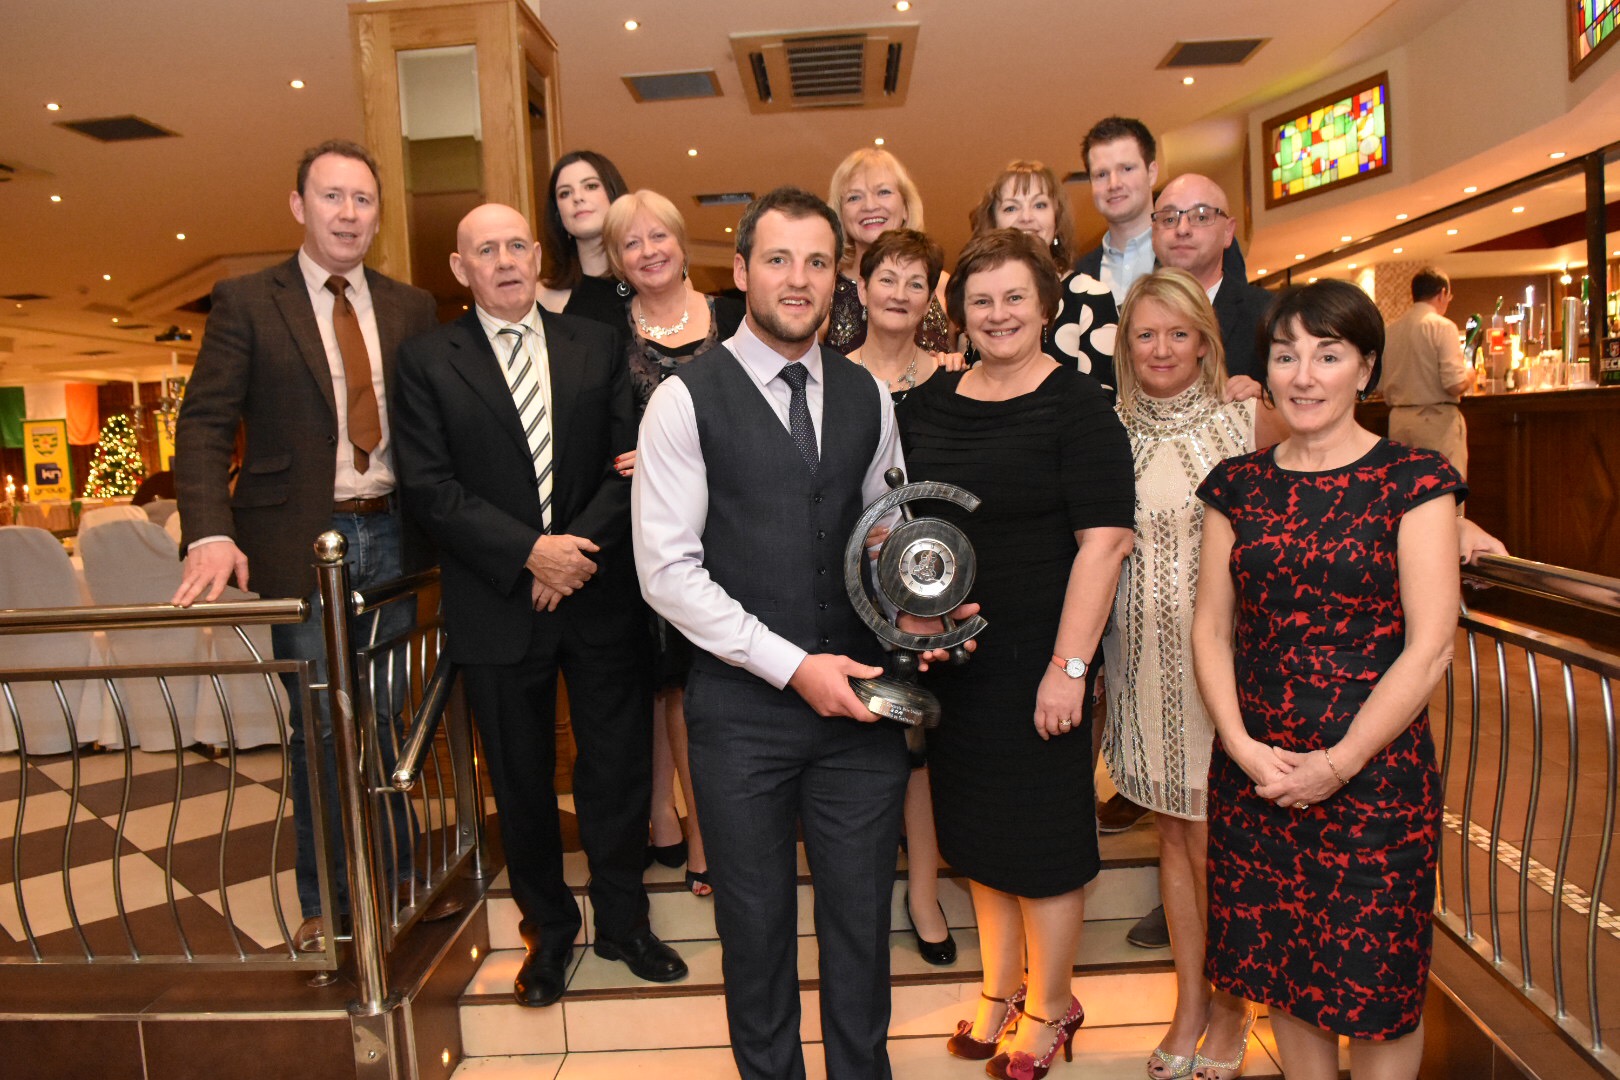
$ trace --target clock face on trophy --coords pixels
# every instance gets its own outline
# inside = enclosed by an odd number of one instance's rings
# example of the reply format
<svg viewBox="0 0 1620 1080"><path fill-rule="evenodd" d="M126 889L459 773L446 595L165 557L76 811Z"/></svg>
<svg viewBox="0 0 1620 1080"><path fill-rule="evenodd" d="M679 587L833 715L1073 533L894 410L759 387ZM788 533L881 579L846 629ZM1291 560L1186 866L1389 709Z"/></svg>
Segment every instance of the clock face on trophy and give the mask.
<svg viewBox="0 0 1620 1080"><path fill-rule="evenodd" d="M845 552L846 589L855 610L888 649L890 674L871 679L850 678L853 688L871 712L912 727L932 728L939 723L940 707L936 697L915 682L920 653L943 649L951 650L953 663L964 663L968 655L963 643L978 636L988 623L978 614L958 625L947 616L965 600L976 576L976 554L960 528L942 519L916 516L910 504L924 500L944 500L972 512L981 500L960 487L938 482L905 483L903 473L896 467L884 475L892 489L865 509L851 534ZM898 508L904 519L893 527L877 552L873 575L875 591L888 609L924 618L940 618L944 627L939 633L917 634L900 629L872 602L864 572L868 536L874 527Z"/></svg>

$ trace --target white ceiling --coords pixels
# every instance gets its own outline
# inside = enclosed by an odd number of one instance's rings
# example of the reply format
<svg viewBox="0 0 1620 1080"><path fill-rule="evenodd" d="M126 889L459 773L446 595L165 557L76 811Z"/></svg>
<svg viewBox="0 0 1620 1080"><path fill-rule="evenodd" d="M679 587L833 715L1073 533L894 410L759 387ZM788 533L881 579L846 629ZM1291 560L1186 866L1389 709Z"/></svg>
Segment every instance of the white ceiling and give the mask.
<svg viewBox="0 0 1620 1080"><path fill-rule="evenodd" d="M833 166L848 152L881 136L912 172L924 195L928 228L952 251L967 238L966 214L992 175L1011 157L1040 157L1062 174L1079 168L1079 135L1106 112L1139 116L1161 135L1161 177L1196 169L1235 184L1248 109L1397 46L1464 0L1338 0L1329 19L1320 6L1267 0L1155 0L1154 4L919 0L902 16L888 0L760 1L750 6L686 0L539 3L540 16L560 45L564 145L597 149L617 161L632 186L660 189L686 211L694 241L720 252L737 209L698 209L689 197L701 191L761 190L790 181L822 193ZM0 161L20 168L19 178L0 186L0 293L37 292L50 299L0 308L0 385L40 379L157 377L170 363L169 346L154 346L151 336L175 321L195 333L182 362L201 340L202 320L172 311L225 275L249 271L293 250L300 235L286 208L297 155L322 138L364 134L342 0L282 0L277 4L191 0L56 0L10 5L0 50ZM742 98L728 37L733 32L867 25L912 20L921 27L909 99L903 108L755 116ZM1309 216L1252 238L1250 270L1333 246L1325 231L1366 235L1392 224L1397 204L1419 214L1462 198L1448 174L1339 210L1329 227ZM1158 65L1176 41L1246 36L1270 39L1246 65L1197 71L1193 87ZM724 95L712 100L635 105L620 79L622 74L714 68ZM55 126L56 120L139 114L182 138L105 145ZM1612 106L1567 119L1587 147L1620 138ZM1578 209L1578 182L1573 202L1561 188L1509 224L1516 228ZM1501 183L1541 166L1525 152L1500 154L1501 176L1462 182ZM1073 190L1082 238L1097 237L1102 227L1083 185ZM1467 229L1481 238L1498 224L1482 211ZM118 329L132 320L153 325L134 332Z"/></svg>

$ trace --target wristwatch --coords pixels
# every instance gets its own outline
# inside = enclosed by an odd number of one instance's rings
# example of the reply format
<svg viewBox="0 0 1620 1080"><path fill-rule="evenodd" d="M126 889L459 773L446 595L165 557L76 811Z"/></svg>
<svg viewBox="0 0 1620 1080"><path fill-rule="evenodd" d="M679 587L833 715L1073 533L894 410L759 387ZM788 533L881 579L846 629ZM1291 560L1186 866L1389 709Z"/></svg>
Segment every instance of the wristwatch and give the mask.
<svg viewBox="0 0 1620 1080"><path fill-rule="evenodd" d="M1088 666L1084 659L1075 657L1065 659L1054 655L1051 663L1071 679L1082 679L1086 673Z"/></svg>

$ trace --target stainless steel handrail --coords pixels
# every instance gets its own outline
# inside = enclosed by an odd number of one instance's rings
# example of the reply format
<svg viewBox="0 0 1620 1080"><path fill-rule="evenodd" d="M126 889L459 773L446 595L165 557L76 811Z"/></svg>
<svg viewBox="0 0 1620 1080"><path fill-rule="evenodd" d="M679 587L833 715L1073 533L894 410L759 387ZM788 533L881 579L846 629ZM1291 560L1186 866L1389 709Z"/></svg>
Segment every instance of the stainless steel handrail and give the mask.
<svg viewBox="0 0 1620 1080"><path fill-rule="evenodd" d="M390 779L395 789L406 793L415 786L420 773L424 757L433 740L451 695L458 670L457 665L441 656L428 683L424 688L422 702L412 719L411 728L403 744Z"/></svg>
<svg viewBox="0 0 1620 1080"><path fill-rule="evenodd" d="M1463 567L1463 579L1507 588L1547 598L1566 602L1608 614L1620 615L1620 579L1535 561L1507 556L1481 555L1475 563Z"/></svg>
<svg viewBox="0 0 1620 1080"><path fill-rule="evenodd" d="M199 604L184 608L166 604L115 605L89 607L0 610L0 634L18 634L212 626L224 624L257 625L301 622L309 616L309 601L302 599L263 599Z"/></svg>

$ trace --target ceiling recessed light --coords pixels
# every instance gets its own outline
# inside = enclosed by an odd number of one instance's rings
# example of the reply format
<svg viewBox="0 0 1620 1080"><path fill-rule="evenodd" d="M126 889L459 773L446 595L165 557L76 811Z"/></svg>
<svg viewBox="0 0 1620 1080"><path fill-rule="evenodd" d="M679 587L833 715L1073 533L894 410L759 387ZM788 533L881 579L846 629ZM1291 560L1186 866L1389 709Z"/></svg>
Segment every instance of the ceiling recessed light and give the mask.
<svg viewBox="0 0 1620 1080"><path fill-rule="evenodd" d="M116 325L119 321L119 317L112 317L111 322Z"/></svg>
<svg viewBox="0 0 1620 1080"><path fill-rule="evenodd" d="M1194 85L1195 79L1193 76L1189 75L1183 77L1182 84L1188 86Z"/></svg>
<svg viewBox="0 0 1620 1080"><path fill-rule="evenodd" d="M289 84L290 88L297 90L305 89L305 84L303 80L299 79L292 79Z"/></svg>
<svg viewBox="0 0 1620 1080"><path fill-rule="evenodd" d="M1295 261L1302 261L1307 257L1302 253L1294 255Z"/></svg>
<svg viewBox="0 0 1620 1080"><path fill-rule="evenodd" d="M637 30L640 26L639 21L634 19L627 19L624 23L624 28L628 31L632 31Z"/></svg>
<svg viewBox="0 0 1620 1080"><path fill-rule="evenodd" d="M1347 264L1347 269L1352 270L1358 269L1358 264L1354 263Z"/></svg>
<svg viewBox="0 0 1620 1080"><path fill-rule="evenodd" d="M1446 236L1456 236L1460 231L1456 228L1451 228L1446 230Z"/></svg>
<svg viewBox="0 0 1620 1080"><path fill-rule="evenodd" d="M1469 185L1462 189L1464 194L1471 194L1475 193L1479 190L1477 186L1473 185Z"/></svg>
<svg viewBox="0 0 1620 1080"><path fill-rule="evenodd" d="M688 148L687 154L689 157L693 157L697 156L698 152L697 148Z"/></svg>
<svg viewBox="0 0 1620 1080"><path fill-rule="evenodd" d="M1392 249L1392 254L1401 254L1405 251L1403 247L1396 247Z"/></svg>
<svg viewBox="0 0 1620 1080"><path fill-rule="evenodd" d="M1511 212L1517 214L1525 212L1526 207L1522 206L1516 206L1511 208Z"/></svg>
<svg viewBox="0 0 1620 1080"><path fill-rule="evenodd" d="M103 274L101 278L105 281L111 281L113 277L109 274Z"/></svg>
<svg viewBox="0 0 1620 1080"><path fill-rule="evenodd" d="M1340 239L1342 243L1348 243L1353 240L1353 236L1349 235L1341 235Z"/></svg>
<svg viewBox="0 0 1620 1080"><path fill-rule="evenodd" d="M45 108L49 111L59 111L61 107L57 102L50 102L45 105Z"/></svg>
<svg viewBox="0 0 1620 1080"><path fill-rule="evenodd" d="M1308 284L1313 284L1318 282L1319 278L1314 276L1308 278Z"/></svg>
<svg viewBox="0 0 1620 1080"><path fill-rule="evenodd" d="M1265 275L1269 272L1267 268L1260 268L1257 273L1261 276Z"/></svg>
<svg viewBox="0 0 1620 1080"><path fill-rule="evenodd" d="M727 227L724 229L725 233L730 234L734 231L732 227Z"/></svg>
<svg viewBox="0 0 1620 1080"><path fill-rule="evenodd" d="M882 136L874 138L874 145L879 146L885 145L885 140Z"/></svg>
<svg viewBox="0 0 1620 1080"><path fill-rule="evenodd" d="M1406 213L1400 213L1394 216L1397 221L1404 221L1408 219L1409 215Z"/></svg>
<svg viewBox="0 0 1620 1080"><path fill-rule="evenodd" d="M906 12L910 10L911 5L909 0L895 0L894 9L900 12Z"/></svg>
<svg viewBox="0 0 1620 1080"><path fill-rule="evenodd" d="M1560 160L1567 156L1565 151L1554 151L1549 154L1549 158L1555 160Z"/></svg>
<svg viewBox="0 0 1620 1080"><path fill-rule="evenodd" d="M186 234L182 232L176 234L176 239L182 241L186 239Z"/></svg>
<svg viewBox="0 0 1620 1080"><path fill-rule="evenodd" d="M50 196L50 201L53 203L58 203L62 202L62 198L59 194L54 194Z"/></svg>

